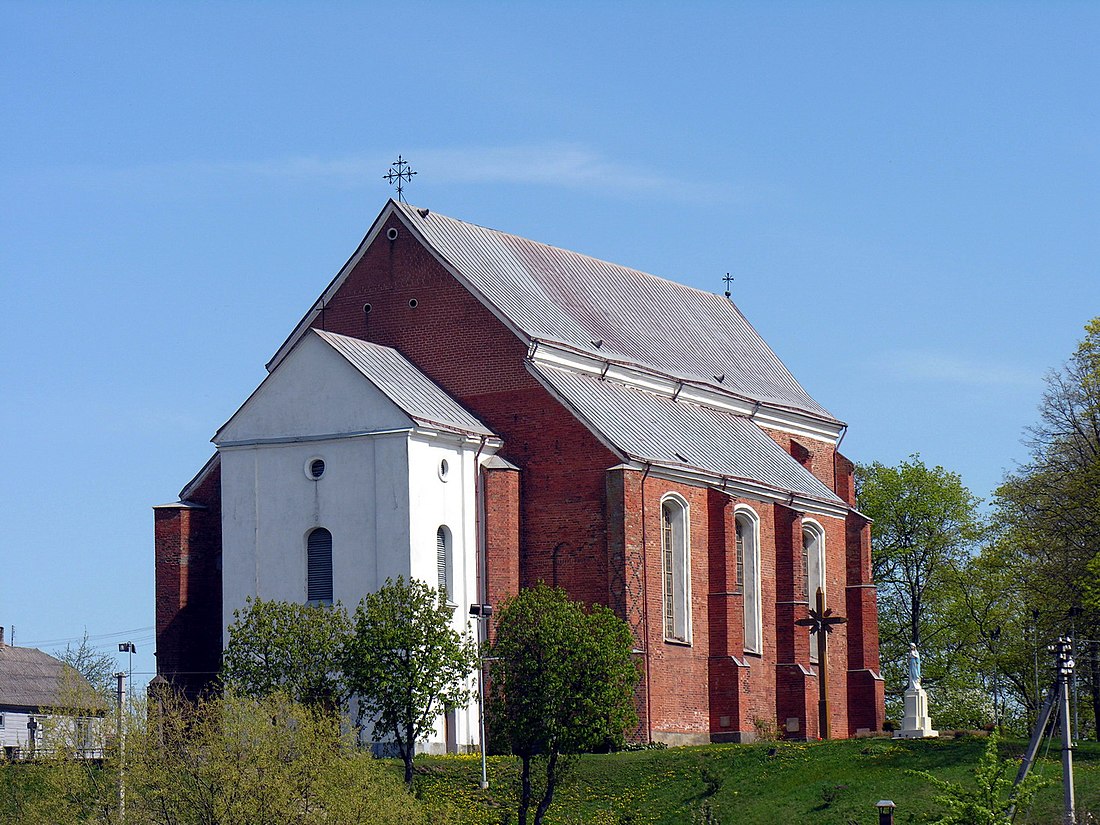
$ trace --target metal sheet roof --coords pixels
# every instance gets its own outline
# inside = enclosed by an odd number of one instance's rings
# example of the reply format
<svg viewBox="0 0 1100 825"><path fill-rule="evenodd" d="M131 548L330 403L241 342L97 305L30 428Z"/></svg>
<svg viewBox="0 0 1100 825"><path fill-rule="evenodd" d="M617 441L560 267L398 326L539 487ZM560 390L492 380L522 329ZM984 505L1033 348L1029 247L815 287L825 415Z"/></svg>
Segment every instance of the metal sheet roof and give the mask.
<svg viewBox="0 0 1100 825"><path fill-rule="evenodd" d="M429 426L458 432L489 436L495 434L468 412L396 350L354 338L320 330L311 330L344 358L416 422Z"/></svg>
<svg viewBox="0 0 1100 825"><path fill-rule="evenodd" d="M638 364L668 375L704 383L764 403L791 408L836 421L802 387L736 307L728 299L629 268L402 204L393 204L433 248L489 302L528 338L558 342L602 358Z"/></svg>
<svg viewBox="0 0 1100 825"><path fill-rule="evenodd" d="M699 469L715 475L759 483L783 493L793 493L847 508L844 502L831 490L789 455L771 438L749 419L714 409L657 395L612 381L532 363L529 368L568 404L593 428L621 452L636 460L668 466Z"/></svg>
<svg viewBox="0 0 1100 825"><path fill-rule="evenodd" d="M58 659L34 648L15 647L0 643L0 706L39 708L74 706L90 708L99 708L103 706L103 699L95 694L88 682L73 669Z"/></svg>

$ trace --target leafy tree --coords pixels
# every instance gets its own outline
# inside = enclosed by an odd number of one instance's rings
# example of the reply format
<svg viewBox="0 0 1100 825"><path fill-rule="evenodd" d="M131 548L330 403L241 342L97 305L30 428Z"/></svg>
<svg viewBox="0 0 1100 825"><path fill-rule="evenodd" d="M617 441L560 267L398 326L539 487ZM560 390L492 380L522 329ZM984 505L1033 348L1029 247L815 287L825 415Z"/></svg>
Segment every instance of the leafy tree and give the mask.
<svg viewBox="0 0 1100 825"><path fill-rule="evenodd" d="M459 821L451 807L418 801L379 763L356 749L353 736L325 708L303 706L279 692L258 700L232 694L188 703L169 691L151 691L148 707L137 707L126 717L125 820L128 825L360 825L377 822L424 825ZM63 749L47 748L46 755L0 803L0 816L7 825L51 825L55 823L118 824L118 752L110 751L102 766L70 758Z"/></svg>
<svg viewBox="0 0 1100 825"><path fill-rule="evenodd" d="M622 743L625 731L637 723L633 700L639 675L631 656L633 640L628 626L605 607L594 605L587 613L579 603L570 601L564 591L541 584L522 592L503 607L497 620L495 641L491 648L491 712L521 763L521 786L518 815L519 825L525 825L532 800L532 760L541 759L545 761L545 782L534 816L534 825L540 825L553 799L567 755Z"/></svg>
<svg viewBox="0 0 1100 825"><path fill-rule="evenodd" d="M416 743L433 729L442 709L464 705L470 697L469 678L478 661L476 644L469 635L462 636L452 628L453 608L448 606L443 589L435 589L418 580L398 577L361 601L354 616L354 627L345 649L343 667L351 690L357 695L360 721L372 720L375 740L391 734L405 765L405 782L411 786L413 776L412 763Z"/></svg>
<svg viewBox="0 0 1100 825"><path fill-rule="evenodd" d="M1026 809L1035 792L1046 782L1035 774L1031 775L1013 791L1015 775L1019 766L1016 759L1000 759L998 752L998 737L995 732L989 737L974 773L974 785L968 788L958 783L943 780L927 771L913 771L941 791L935 800L947 808L947 814L933 821L938 825L1012 825L1011 811L1016 807Z"/></svg>
<svg viewBox="0 0 1100 825"><path fill-rule="evenodd" d="M228 689L243 696L258 698L284 693L297 702L334 711L342 707L348 699L348 689L338 664L350 631L350 621L341 605L307 605L284 602L248 599L245 611L234 611L234 622L229 628L229 642L223 655L222 680Z"/></svg>
<svg viewBox="0 0 1100 825"><path fill-rule="evenodd" d="M996 492L996 516L1005 536L1012 541L1017 558L1015 572L1021 583L1020 613L1031 614L1025 619L1034 629L1035 647L1075 625L1077 630L1095 639L1100 633L1100 419L1100 316L1086 323L1084 337L1066 364L1048 374L1039 410L1039 422L1028 429L1026 440L1030 452L1029 459L1008 476ZM1094 661L1091 674L1094 718L1100 718L1100 670Z"/></svg>
<svg viewBox="0 0 1100 825"><path fill-rule="evenodd" d="M972 641L963 635L965 614L953 597L959 584L958 575L967 562L969 551L980 534L979 502L962 483L960 476L941 467L927 467L917 454L893 468L877 462L857 467L857 495L859 508L874 520L872 539L874 577L878 588L881 651L888 693L896 702L904 688L905 659L910 642L921 647L926 681L932 684L949 676L964 658L956 655Z"/></svg>
<svg viewBox="0 0 1100 825"><path fill-rule="evenodd" d="M114 676L118 669L115 660L109 655L98 650L90 644L87 630L85 630L80 644L75 647L70 643L62 650L55 651L54 656L69 666L90 685L96 695L106 700L114 696Z"/></svg>

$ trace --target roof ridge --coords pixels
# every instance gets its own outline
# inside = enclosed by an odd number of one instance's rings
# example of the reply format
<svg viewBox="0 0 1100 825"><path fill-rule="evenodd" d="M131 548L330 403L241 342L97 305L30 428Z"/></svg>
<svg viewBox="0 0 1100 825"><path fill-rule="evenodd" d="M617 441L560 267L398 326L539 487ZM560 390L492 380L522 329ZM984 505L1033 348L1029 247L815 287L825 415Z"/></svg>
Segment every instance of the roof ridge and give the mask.
<svg viewBox="0 0 1100 825"><path fill-rule="evenodd" d="M447 220L535 245L546 249L564 253L611 266L705 296L721 300L727 300L734 310L744 317L734 302L719 295L664 276L655 274L642 269L613 261L583 252L547 243L521 235L448 215L421 207L416 207L404 202L399 203L395 202L397 206L412 212L410 217L425 218L420 212L425 211Z"/></svg>

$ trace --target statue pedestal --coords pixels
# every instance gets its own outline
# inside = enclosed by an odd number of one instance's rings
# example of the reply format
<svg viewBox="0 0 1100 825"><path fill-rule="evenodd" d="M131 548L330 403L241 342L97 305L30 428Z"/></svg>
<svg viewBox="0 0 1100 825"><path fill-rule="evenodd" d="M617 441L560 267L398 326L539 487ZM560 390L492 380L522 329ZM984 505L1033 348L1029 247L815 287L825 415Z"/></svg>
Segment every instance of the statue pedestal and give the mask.
<svg viewBox="0 0 1100 825"><path fill-rule="evenodd" d="M894 732L894 738L929 738L938 737L938 731L932 729L931 721L928 715L927 706L927 695L923 688L918 685L907 689L904 694L904 715L902 728Z"/></svg>

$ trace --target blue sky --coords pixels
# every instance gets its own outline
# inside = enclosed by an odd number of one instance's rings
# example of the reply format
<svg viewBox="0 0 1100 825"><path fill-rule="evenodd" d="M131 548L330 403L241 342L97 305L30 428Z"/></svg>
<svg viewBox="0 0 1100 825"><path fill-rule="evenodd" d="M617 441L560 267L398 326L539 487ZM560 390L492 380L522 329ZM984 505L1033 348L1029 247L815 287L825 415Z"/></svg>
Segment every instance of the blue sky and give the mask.
<svg viewBox="0 0 1100 825"><path fill-rule="evenodd" d="M1094 3L88 3L0 2L0 288L6 319L0 334L0 420L9 468L0 481L0 625L17 627L17 642L52 649L87 629L107 650L132 637L140 681L152 676L152 504L170 501L211 453L210 437L263 377L263 365L355 247L391 191L381 176L399 152L419 170L406 199L443 213L608 259L719 293L729 270L736 302L815 398L851 426L841 449L856 460L895 463L913 452L955 471L983 498L1024 454L1021 431L1035 419L1046 370L1066 360L1100 303L1100 6Z"/></svg>

